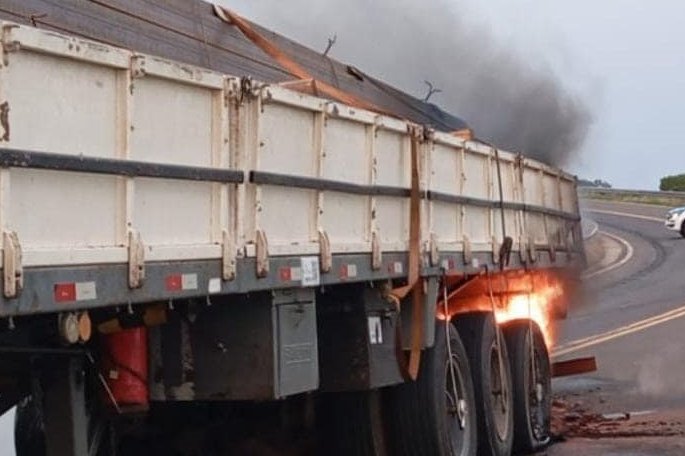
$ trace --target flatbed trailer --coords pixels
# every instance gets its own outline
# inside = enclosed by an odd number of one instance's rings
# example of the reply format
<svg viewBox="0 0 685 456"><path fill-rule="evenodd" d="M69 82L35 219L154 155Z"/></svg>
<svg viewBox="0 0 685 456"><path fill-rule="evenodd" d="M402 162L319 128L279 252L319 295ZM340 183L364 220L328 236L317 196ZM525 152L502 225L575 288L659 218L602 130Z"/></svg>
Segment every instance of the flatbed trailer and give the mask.
<svg viewBox="0 0 685 456"><path fill-rule="evenodd" d="M335 422L333 437L322 444L346 454L473 454L477 445L484 454L510 454L514 439L518 447L545 445L549 423L534 421L522 389L541 388L535 410L548 410L549 360L539 325L527 314L506 317L511 296L529 296L552 286L562 290L544 302L544 312L563 312L563 300L584 260L575 177L543 163L393 116L253 80L66 34L3 21L0 61L0 213L3 287L0 302L0 413L22 401L18 414L18 454L100 454L104 451L172 451L158 415L175 416L174 433L181 427L189 407L243 407L246 402L273 401L304 412L321 399L346 415L345 423L318 407L317 420Z"/></svg>

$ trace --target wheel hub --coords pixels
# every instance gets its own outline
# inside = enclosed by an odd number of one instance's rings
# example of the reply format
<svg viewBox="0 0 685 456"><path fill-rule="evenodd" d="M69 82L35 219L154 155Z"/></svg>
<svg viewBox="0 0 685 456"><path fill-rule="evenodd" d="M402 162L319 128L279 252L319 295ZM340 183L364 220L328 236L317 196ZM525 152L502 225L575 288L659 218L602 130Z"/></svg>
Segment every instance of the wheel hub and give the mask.
<svg viewBox="0 0 685 456"><path fill-rule="evenodd" d="M453 356L453 360L447 362L447 387L446 391L447 401L447 413L453 417L456 417L461 430L466 429L468 414L468 403L463 397L463 380L457 364L458 362Z"/></svg>
<svg viewBox="0 0 685 456"><path fill-rule="evenodd" d="M457 415L459 422L460 428L463 429L466 427L466 421L468 409L467 402L463 399L459 399L457 410Z"/></svg>
<svg viewBox="0 0 685 456"><path fill-rule="evenodd" d="M543 355L535 348L531 354L531 362L530 389L529 398L531 407L529 413L531 428L536 439L541 443L548 441L549 437L546 430L544 405L549 393L541 380L548 374L543 371L543 361L539 358Z"/></svg>
<svg viewBox="0 0 685 456"><path fill-rule="evenodd" d="M544 393L543 386L541 383L536 383L535 388L535 397L538 403L542 402L544 397Z"/></svg>
<svg viewBox="0 0 685 456"><path fill-rule="evenodd" d="M501 368L498 350L496 343L492 345L490 358L491 388L490 393L493 406L496 431L499 437L503 439L509 431L509 423L508 419L509 407L509 392L507 388L506 382L503 377L504 373Z"/></svg>

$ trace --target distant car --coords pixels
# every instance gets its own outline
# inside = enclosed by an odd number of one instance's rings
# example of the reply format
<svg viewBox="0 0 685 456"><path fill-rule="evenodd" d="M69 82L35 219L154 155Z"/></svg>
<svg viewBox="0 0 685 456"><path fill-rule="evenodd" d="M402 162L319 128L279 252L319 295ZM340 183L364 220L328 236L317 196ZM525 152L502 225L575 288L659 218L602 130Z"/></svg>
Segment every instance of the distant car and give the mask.
<svg viewBox="0 0 685 456"><path fill-rule="evenodd" d="M667 212L666 218L665 225L669 230L679 231L682 236L685 237L685 207L679 207L671 209Z"/></svg>

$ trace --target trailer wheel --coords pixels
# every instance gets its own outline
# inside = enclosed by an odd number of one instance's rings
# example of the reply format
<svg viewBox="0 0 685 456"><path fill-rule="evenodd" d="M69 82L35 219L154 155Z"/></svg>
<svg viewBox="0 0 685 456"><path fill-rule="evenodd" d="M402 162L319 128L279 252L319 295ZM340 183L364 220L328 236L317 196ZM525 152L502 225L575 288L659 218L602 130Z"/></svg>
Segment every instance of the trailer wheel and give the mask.
<svg viewBox="0 0 685 456"><path fill-rule="evenodd" d="M506 344L491 312L466 314L455 318L455 325L464 343L469 359L477 407L478 429L478 455L499 456L507 456L511 454L514 434L512 385Z"/></svg>
<svg viewBox="0 0 685 456"><path fill-rule="evenodd" d="M15 411L15 425L14 430L15 444L15 448L17 456L44 456L46 453L46 447L44 425L42 414L40 409L35 402L32 396L28 396L17 405Z"/></svg>
<svg viewBox="0 0 685 456"><path fill-rule="evenodd" d="M437 322L434 347L425 351L422 356L420 371L417 381L393 387L388 389L386 406L387 416L392 433L391 438L392 454L408 455L465 456L475 455L477 450L475 404L469 364L465 349L457 332L450 323L447 327L450 345L448 348L445 322Z"/></svg>
<svg viewBox="0 0 685 456"><path fill-rule="evenodd" d="M543 337L538 325L528 320L516 320L504 325L503 330L510 356L513 383L515 424L514 431L514 449L519 452L535 452L550 442L551 396L551 373L549 356ZM531 327L532 331L532 350L531 347Z"/></svg>
<svg viewBox="0 0 685 456"><path fill-rule="evenodd" d="M47 451L46 422L47 417L44 411L44 394L42 389L38 388L33 394L26 397L16 406L15 415L14 431L16 456L45 456ZM97 393L97 386L92 385L93 379L87 376L86 383L88 384L85 401L87 426L88 456L109 456L116 453L116 436L114 432L113 422L101 404Z"/></svg>
<svg viewBox="0 0 685 456"><path fill-rule="evenodd" d="M47 452L44 419L42 411L31 395L21 402L16 406L14 427L15 449L17 456L45 456ZM89 455L106 456L113 454L111 449L112 437L109 422L101 418L95 419L91 416L88 423L89 441Z"/></svg>

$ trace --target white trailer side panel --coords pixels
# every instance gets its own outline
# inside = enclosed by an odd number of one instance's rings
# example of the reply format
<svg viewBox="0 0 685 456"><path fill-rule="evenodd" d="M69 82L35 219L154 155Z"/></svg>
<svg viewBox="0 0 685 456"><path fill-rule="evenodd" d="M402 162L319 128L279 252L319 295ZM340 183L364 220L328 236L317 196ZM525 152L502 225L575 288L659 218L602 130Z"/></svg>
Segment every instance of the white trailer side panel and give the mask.
<svg viewBox="0 0 685 456"><path fill-rule="evenodd" d="M505 236L512 237L516 251L532 244L550 250L570 248L578 211L574 178L543 164L479 143L432 131L396 119L274 86L253 83L245 87L234 77L28 27L6 28L0 83L0 102L9 107L7 134L0 147L17 154L40 152L49 165L10 163L0 171L0 223L4 232L15 232L20 240L26 267L126 263L129 259L129 241L139 234L145 247L143 262L213 260L260 256L306 256L330 254L374 255L406 253L409 249L412 154L416 153L419 177L421 245L425 253L496 253ZM57 161L67 158L71 168L62 168ZM227 178L225 172L233 172L241 178ZM411 132L420 131L422 136L412 139ZM78 168L82 160L91 167Z"/></svg>
<svg viewBox="0 0 685 456"><path fill-rule="evenodd" d="M411 181L411 149L410 140L405 130L404 132L379 128L375 133L374 156L375 185L399 188L409 188ZM407 249L409 234L409 199L392 196L376 196L374 200L374 226L379 236L381 248L382 250L399 251Z"/></svg>
<svg viewBox="0 0 685 456"><path fill-rule="evenodd" d="M370 152L367 129L365 125L347 119L326 118L324 125L322 141L323 145L319 166L321 170L319 177L326 180L339 181L360 185L368 185L370 181ZM368 195L347 194L339 192L326 192L321 196L319 210L320 222L317 228L325 231L329 235L333 252L350 251L349 247L354 246L361 251L368 251L370 215L370 200Z"/></svg>
<svg viewBox="0 0 685 456"><path fill-rule="evenodd" d="M23 50L8 57L8 66L3 68L0 83L3 100L7 102L10 110L10 136L4 145L16 149L53 152L68 155L113 158L117 156L117 113L118 68L46 54L30 50ZM4 229L21 233L21 240L24 247L26 264L48 262L68 263L89 258L107 261L121 261L125 253L116 251L119 244L119 219L118 177L77 173L61 174L43 170L25 169L12 169L1 172L5 192L2 211ZM79 250L84 254L74 255Z"/></svg>

